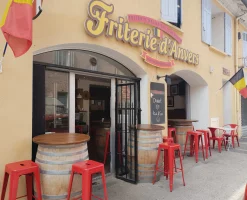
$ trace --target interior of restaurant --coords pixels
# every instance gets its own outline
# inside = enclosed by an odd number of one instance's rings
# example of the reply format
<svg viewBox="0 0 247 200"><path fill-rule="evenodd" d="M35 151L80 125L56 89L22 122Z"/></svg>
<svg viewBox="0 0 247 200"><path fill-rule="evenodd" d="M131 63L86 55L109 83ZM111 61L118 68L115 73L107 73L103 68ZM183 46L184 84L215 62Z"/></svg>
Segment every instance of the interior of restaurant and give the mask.
<svg viewBox="0 0 247 200"><path fill-rule="evenodd" d="M96 77L92 77L80 75L76 75L75 92L76 105L75 128L77 133L87 134L90 136L90 140L88 144L89 159L101 162L104 162L105 151L109 153L110 145L110 140L109 142L111 124L110 119L110 104L111 88L111 84L110 79L105 79ZM109 171L110 169L110 158L108 154L105 163L105 169ZM109 147L106 150L106 144Z"/></svg>
<svg viewBox="0 0 247 200"><path fill-rule="evenodd" d="M168 119L187 119L188 113L188 105L189 99L188 90L189 86L185 80L180 77L176 75L172 75L168 77L172 78L171 79L171 84L167 86L167 99L168 115Z"/></svg>
<svg viewBox="0 0 247 200"><path fill-rule="evenodd" d="M91 137L88 143L88 147L89 159L101 162L105 162L105 167L106 171L110 171L110 157L108 153L105 161L104 159L105 151L109 153L110 143L109 139L110 135L110 107L111 85L111 79L106 79L81 75L76 75L75 80L75 133L87 134ZM68 110L69 106L68 89L68 77L66 73L46 70L46 98L45 102L46 110L46 132L57 132L61 133L69 131L69 114ZM106 145L108 145L108 149L106 149Z"/></svg>

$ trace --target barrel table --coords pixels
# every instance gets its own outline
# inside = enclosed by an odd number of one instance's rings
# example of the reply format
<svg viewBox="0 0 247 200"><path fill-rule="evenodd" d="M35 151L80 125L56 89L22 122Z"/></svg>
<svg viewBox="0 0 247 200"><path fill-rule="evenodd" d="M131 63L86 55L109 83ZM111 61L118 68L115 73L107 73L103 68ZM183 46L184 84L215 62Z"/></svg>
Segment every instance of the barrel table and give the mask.
<svg viewBox="0 0 247 200"><path fill-rule="evenodd" d="M42 199L58 199L65 200L67 197L67 193L70 175L72 164L76 163L81 161L88 160L88 154L87 141L89 141L90 137L84 134L68 133L54 133L50 134L46 134L37 136L33 138L33 142L38 144L38 148L35 162L39 165L40 169L41 183L42 195ZM71 198L80 197L82 189L81 179L81 175L75 175L72 189Z"/></svg>
<svg viewBox="0 0 247 200"><path fill-rule="evenodd" d="M147 124L140 124L135 128L137 128L138 152L138 182L141 183L152 183L157 155L158 151L158 147L161 142L162 144L162 132L165 128L162 126ZM131 135L131 141L130 139L131 144L127 146L133 148L134 144L134 135ZM161 174L159 171L156 176L156 177L157 182L160 178ZM133 155L134 155L134 149L129 149L131 150L127 151ZM162 156L160 156L160 161L159 159L160 166L162 162ZM132 159L134 159L133 156Z"/></svg>
<svg viewBox="0 0 247 200"><path fill-rule="evenodd" d="M168 124L176 129L177 141L181 146L181 148L183 148L185 143L186 137L187 130L188 131L192 131L193 129L193 122L198 122L198 120L181 119L168 119Z"/></svg>

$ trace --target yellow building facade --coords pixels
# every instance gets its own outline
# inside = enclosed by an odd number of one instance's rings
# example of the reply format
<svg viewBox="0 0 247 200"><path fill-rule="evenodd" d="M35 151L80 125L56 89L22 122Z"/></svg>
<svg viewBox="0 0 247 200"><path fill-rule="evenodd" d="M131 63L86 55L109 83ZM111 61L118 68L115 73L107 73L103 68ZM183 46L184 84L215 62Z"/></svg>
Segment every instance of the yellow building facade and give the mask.
<svg viewBox="0 0 247 200"><path fill-rule="evenodd" d="M14 58L12 51L8 49L3 62L3 71L0 75L0 116L1 122L0 131L2 135L1 141L0 181L3 178L4 164L20 160L31 159L32 153L32 119L35 114L33 110L33 77L34 61L48 63L49 59L41 56L49 52L67 50L85 51L94 53L120 64L129 70L140 82L139 94L142 124L152 124L152 102L150 83L159 83L164 85L164 119L163 123L155 123L167 127L169 115L176 115L172 106L181 99L183 106L178 107L178 113L182 112L185 118L199 120L193 124L197 128L206 128L216 121L221 126L227 122L241 124L241 112L240 97L232 85L228 86L226 90L219 90L222 86L236 71L239 64L238 58L242 57L242 40L237 40L238 33L247 30L240 24L236 25L236 18L221 4L215 0L209 5L203 1L183 1L179 6L165 3L159 0L151 2L147 0L138 1L128 0L123 1L117 0L91 1L87 0L83 1L76 0L70 1L62 0L58 1L50 0L43 3L43 12L33 23L33 45L27 53L19 58ZM176 93L176 86L174 92L163 78L157 79L157 76L164 76L169 75L172 79L183 79L186 83L185 95L173 96L170 92ZM2 16L8 0L2 0L0 4L0 16ZM0 50L4 50L5 38L0 34ZM76 127L70 124L69 131L74 132ZM208 18L212 20L210 24L204 24ZM163 38L156 35L162 32ZM228 25L221 27L221 22ZM86 72L91 76L94 72ZM79 55L76 62L80 63ZM167 101L172 95L171 102ZM77 74L83 74L82 70ZM186 110L185 114L180 110ZM164 130L163 135L168 134ZM129 28L129 32L124 33ZM128 26L124 24L128 22Z"/></svg>

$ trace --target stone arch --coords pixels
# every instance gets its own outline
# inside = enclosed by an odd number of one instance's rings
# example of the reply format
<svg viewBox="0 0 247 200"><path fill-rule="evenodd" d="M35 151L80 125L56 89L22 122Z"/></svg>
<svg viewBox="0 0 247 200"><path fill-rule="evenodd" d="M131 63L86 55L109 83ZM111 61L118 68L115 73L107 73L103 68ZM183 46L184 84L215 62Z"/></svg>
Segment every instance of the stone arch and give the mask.
<svg viewBox="0 0 247 200"><path fill-rule="evenodd" d="M190 70L181 70L174 73L174 74L180 77L186 81L188 83L189 87L186 88L186 100L187 118L192 119L198 120L198 122L194 123L195 129L204 129L208 127L209 123L209 91L207 82L204 80L202 76L195 72Z"/></svg>

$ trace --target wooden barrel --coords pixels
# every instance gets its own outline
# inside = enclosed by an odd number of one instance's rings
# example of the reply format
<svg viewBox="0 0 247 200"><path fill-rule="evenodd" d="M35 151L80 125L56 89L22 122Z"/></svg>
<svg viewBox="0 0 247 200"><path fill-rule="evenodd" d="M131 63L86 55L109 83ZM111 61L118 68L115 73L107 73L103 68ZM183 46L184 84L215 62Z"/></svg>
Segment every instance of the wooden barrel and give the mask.
<svg viewBox="0 0 247 200"><path fill-rule="evenodd" d="M183 151L183 148L185 144L186 139L186 135L187 131L189 131L193 130L193 126L174 126L175 129L176 127L177 140L179 141L177 141L180 145Z"/></svg>
<svg viewBox="0 0 247 200"><path fill-rule="evenodd" d="M163 142L162 141L162 131L140 130L137 131L138 149L138 182L143 183L151 183L153 179L154 175L154 171L157 155L158 149L158 145ZM128 167L133 175L135 174L134 163L133 165L135 159L134 156L134 134L130 134L132 135L128 141ZM157 182L160 179L161 173L157 172L156 178ZM159 163L159 165L162 165L162 158L163 156L161 152Z"/></svg>
<svg viewBox="0 0 247 200"><path fill-rule="evenodd" d="M67 198L67 193L70 176L72 164L76 163L81 161L88 160L88 154L87 141L86 143L71 145L61 145L57 146L45 145L40 145L39 144L35 162L39 165L40 169L41 183L42 195L42 199L58 199L62 200ZM80 197L82 189L82 179L80 175L75 175L74 177L72 190L71 197L72 198ZM34 187L35 191L36 194L36 187Z"/></svg>
<svg viewBox="0 0 247 200"><path fill-rule="evenodd" d="M103 161L104 157L104 154L106 143L107 134L105 134L111 130L108 128L98 128L97 130L96 128L95 137L95 141L96 145L95 148L98 158Z"/></svg>

